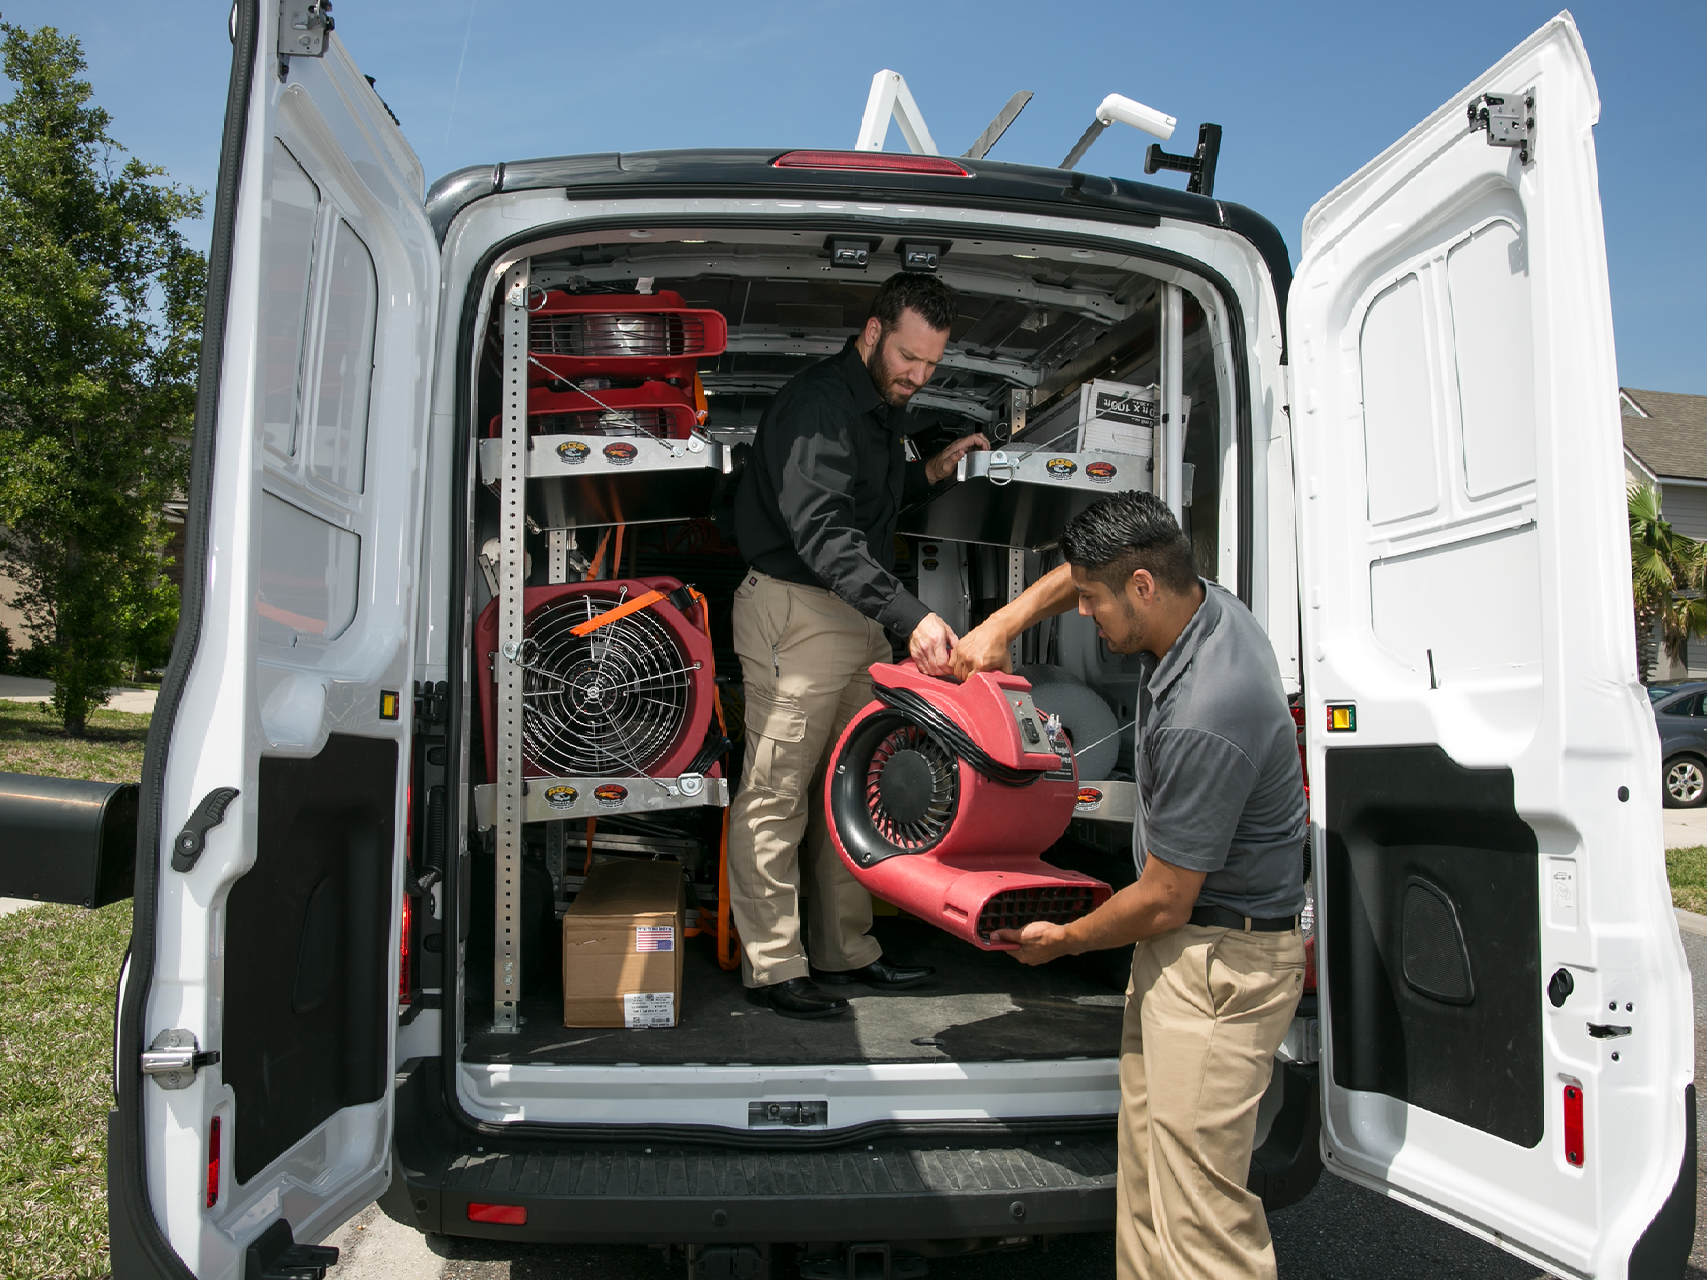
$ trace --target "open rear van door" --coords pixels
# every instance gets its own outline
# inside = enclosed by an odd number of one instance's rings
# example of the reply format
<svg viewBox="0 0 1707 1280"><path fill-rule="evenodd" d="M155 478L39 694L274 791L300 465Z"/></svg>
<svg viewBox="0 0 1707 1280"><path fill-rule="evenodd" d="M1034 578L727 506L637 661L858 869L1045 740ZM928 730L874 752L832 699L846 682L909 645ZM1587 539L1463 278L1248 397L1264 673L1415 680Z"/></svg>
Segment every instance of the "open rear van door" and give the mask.
<svg viewBox="0 0 1707 1280"><path fill-rule="evenodd" d="M1588 59L1572 18L1563 13L1309 212L1288 318L1299 497L1305 691L1324 1007L1324 1152L1328 1168L1463 1227L1564 1276L1680 1276L1691 1243L1695 1206L1692 997L1663 865L1657 733L1636 672L1615 358L1593 136L1599 105Z"/></svg>
<svg viewBox="0 0 1707 1280"><path fill-rule="evenodd" d="M310 1246L388 1186L400 912L405 876L414 617L428 387L438 282L437 247L422 207L422 170L384 105L313 4L240 0L231 14L235 49L210 260L207 324L198 399L182 623L148 746L142 795L132 954L122 986L109 1171L109 1227L117 1276L318 1276L335 1252Z"/></svg>

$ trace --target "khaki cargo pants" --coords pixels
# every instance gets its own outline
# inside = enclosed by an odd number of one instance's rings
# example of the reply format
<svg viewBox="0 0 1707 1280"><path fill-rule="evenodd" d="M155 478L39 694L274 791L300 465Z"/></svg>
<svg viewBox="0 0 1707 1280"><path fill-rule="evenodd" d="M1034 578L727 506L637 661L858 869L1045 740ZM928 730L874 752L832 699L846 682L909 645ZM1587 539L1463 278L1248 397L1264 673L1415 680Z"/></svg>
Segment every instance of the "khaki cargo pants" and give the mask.
<svg viewBox="0 0 1707 1280"><path fill-rule="evenodd" d="M1123 1027L1116 1234L1117 1276L1127 1280L1274 1280L1277 1266L1260 1198L1246 1189L1259 1103L1269 1083L1272 1061L1294 1015L1303 984L1304 949L1299 932L1261 933L1187 925L1137 944Z"/></svg>
<svg viewBox="0 0 1707 1280"><path fill-rule="evenodd" d="M848 722L873 696L868 667L893 657L884 629L828 590L783 582L750 568L734 596L733 631L745 683L745 768L730 816L729 869L731 913L743 946L743 978L748 986L765 986L808 975L808 955L802 944L801 899L811 901L810 963L824 970L841 971L863 967L881 956L881 946L867 935L872 919L870 894L853 879L834 848L822 812L825 764Z"/></svg>

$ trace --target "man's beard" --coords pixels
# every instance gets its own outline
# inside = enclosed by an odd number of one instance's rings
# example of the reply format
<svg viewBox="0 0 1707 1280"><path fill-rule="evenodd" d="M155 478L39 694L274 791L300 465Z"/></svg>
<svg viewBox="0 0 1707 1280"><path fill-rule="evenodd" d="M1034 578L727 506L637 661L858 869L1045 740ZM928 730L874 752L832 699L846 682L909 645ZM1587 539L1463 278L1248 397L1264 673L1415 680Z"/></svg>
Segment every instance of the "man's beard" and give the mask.
<svg viewBox="0 0 1707 1280"><path fill-rule="evenodd" d="M889 334L886 330L880 336L866 362L868 372L881 399L890 407L904 407L917 387L910 385L902 386L903 379L898 375L889 374L884 362L884 351Z"/></svg>

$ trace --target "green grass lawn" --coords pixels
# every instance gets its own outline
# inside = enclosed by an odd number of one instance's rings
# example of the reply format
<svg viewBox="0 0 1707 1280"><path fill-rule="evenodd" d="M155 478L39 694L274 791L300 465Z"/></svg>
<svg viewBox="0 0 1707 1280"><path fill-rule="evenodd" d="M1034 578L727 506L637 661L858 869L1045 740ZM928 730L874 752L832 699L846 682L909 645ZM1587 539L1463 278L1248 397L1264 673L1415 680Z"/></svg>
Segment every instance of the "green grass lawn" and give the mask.
<svg viewBox="0 0 1707 1280"><path fill-rule="evenodd" d="M129 901L95 911L46 904L0 917L0 1277L61 1278L107 1276L105 1189L105 1120L110 1107L113 1000L132 921ZM47 705L0 701L0 771L137 782L150 717L102 710L91 714L87 739L69 739Z"/></svg>
<svg viewBox="0 0 1707 1280"><path fill-rule="evenodd" d="M1666 857L1668 876L1671 886L1674 905L1698 913L1707 914L1707 845L1688 848L1667 850Z"/></svg>
<svg viewBox="0 0 1707 1280"><path fill-rule="evenodd" d="M148 715L102 710L93 711L88 718L88 737L74 740L65 733L49 704L0 701L0 771L120 782L140 780L144 744L150 720Z"/></svg>
<svg viewBox="0 0 1707 1280"><path fill-rule="evenodd" d="M8 1277L75 1278L107 1276L105 1181L105 1121L112 1103L111 1068L114 993L131 926L131 905L127 900L93 912L55 904L31 908L0 918L0 1275Z"/></svg>

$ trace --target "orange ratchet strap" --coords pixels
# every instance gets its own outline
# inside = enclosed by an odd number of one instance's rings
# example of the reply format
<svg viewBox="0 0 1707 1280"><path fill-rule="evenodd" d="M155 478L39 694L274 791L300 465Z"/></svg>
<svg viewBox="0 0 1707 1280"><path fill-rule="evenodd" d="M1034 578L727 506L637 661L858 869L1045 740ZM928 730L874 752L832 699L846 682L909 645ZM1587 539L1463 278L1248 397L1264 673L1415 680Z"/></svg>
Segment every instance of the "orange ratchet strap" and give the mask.
<svg viewBox="0 0 1707 1280"><path fill-rule="evenodd" d="M648 607L658 601L666 598L666 593L654 590L635 597L572 628L570 633L578 637L585 637L597 629Z"/></svg>

